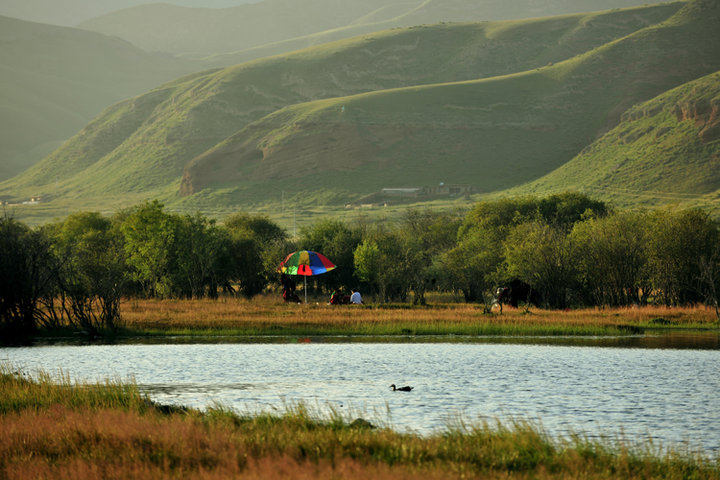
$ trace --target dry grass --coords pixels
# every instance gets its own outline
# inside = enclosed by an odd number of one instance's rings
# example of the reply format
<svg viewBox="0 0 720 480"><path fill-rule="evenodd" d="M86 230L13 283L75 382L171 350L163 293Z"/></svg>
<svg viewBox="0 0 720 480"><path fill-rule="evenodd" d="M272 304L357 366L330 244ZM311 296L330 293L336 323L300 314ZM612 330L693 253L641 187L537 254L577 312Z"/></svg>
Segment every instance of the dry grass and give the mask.
<svg viewBox="0 0 720 480"><path fill-rule="evenodd" d="M26 396L37 400L4 410L0 420L0 478L24 479L165 478L337 479L442 478L536 479L685 478L720 479L718 460L712 461L693 453L661 452L651 446L628 447L620 443L601 443L581 438L553 441L539 428L521 421L508 426L483 424L455 428L429 437L397 433L388 429L352 426L347 420L338 417L320 418L301 405L281 415L242 416L220 407L203 412L191 410L166 414L131 388L124 389L125 407L109 407L96 404L85 396L84 390L114 389L113 385L68 385L62 380L54 384L46 375L36 380L21 378L5 369L0 375L3 396ZM58 400L46 403L41 397L48 393Z"/></svg>
<svg viewBox="0 0 720 480"><path fill-rule="evenodd" d="M628 327L647 328L717 328L718 324L713 310L703 307L674 308L649 306L638 308L608 309L587 309L566 311L531 309L530 313L506 306L502 313L484 314L482 306L471 304L449 303L417 308L405 305L330 306L324 303L302 305L286 304L274 297L259 297L250 301L226 297L219 300L127 300L120 309L127 328L133 331L179 333L201 330L210 330L241 335L296 334L354 334L358 335L451 334L483 335L502 334L535 335L619 334Z"/></svg>

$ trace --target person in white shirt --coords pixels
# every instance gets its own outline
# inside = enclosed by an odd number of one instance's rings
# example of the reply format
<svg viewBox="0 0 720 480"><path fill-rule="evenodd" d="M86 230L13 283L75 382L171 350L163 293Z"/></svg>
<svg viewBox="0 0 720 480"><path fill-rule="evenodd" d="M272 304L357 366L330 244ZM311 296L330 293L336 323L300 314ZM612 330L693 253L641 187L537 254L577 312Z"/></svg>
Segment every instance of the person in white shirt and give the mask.
<svg viewBox="0 0 720 480"><path fill-rule="evenodd" d="M363 302L361 295L357 290L352 290L352 293L350 298L350 302L353 304L362 304Z"/></svg>

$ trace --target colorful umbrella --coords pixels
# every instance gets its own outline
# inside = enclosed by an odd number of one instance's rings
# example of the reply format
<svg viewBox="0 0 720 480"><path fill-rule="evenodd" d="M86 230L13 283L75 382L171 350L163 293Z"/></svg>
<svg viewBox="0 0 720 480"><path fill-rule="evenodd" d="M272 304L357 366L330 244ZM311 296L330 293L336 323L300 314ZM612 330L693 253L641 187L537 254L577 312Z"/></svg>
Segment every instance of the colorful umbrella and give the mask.
<svg viewBox="0 0 720 480"><path fill-rule="evenodd" d="M307 289L306 285L307 277L326 273L337 267L322 254L316 252L304 250L300 250L289 254L278 267L277 271L290 275L303 275L305 284L304 288L305 294L305 301L307 304Z"/></svg>

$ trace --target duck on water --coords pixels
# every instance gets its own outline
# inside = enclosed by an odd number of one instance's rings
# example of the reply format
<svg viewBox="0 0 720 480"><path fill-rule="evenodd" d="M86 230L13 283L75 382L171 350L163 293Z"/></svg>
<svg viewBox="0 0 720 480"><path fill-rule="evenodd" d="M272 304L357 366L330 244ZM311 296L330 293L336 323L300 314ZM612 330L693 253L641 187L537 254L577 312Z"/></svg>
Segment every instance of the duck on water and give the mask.
<svg viewBox="0 0 720 480"><path fill-rule="evenodd" d="M390 385L390 387L392 390L393 391L402 391L409 392L415 387L407 386L399 387L399 388L394 384Z"/></svg>

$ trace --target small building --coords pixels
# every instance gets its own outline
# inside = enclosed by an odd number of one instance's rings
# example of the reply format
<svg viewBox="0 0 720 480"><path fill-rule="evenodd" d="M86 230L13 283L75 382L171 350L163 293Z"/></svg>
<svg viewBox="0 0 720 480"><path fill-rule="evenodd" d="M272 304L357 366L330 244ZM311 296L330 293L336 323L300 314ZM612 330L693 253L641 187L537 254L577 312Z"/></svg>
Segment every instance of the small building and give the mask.
<svg viewBox="0 0 720 480"><path fill-rule="evenodd" d="M436 195L458 196L473 193L473 187L468 184L449 184L441 183L436 187L429 187L429 194Z"/></svg>
<svg viewBox="0 0 720 480"><path fill-rule="evenodd" d="M42 199L42 197L40 196L31 196L29 200L22 202L22 204L27 205L36 204L41 203Z"/></svg>
<svg viewBox="0 0 720 480"><path fill-rule="evenodd" d="M422 195L424 189L420 187L398 187L394 188L383 188L381 191L382 194L387 196L408 197L416 197Z"/></svg>

